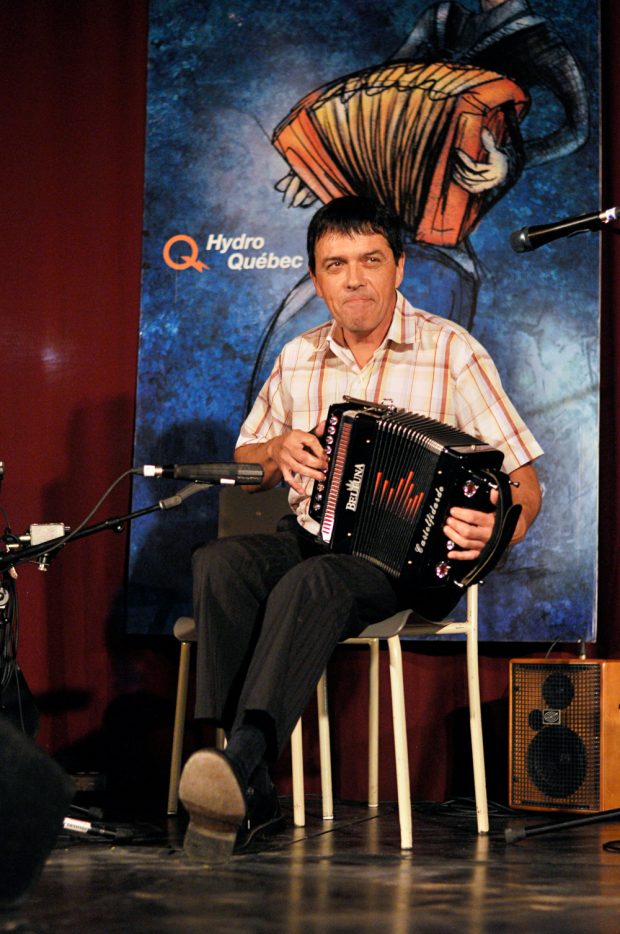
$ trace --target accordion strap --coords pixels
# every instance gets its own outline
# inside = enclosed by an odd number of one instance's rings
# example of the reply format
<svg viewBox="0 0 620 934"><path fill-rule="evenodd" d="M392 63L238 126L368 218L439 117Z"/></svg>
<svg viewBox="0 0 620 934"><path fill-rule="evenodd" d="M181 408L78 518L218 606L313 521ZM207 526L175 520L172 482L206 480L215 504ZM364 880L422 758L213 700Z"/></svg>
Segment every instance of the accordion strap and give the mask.
<svg viewBox="0 0 620 934"><path fill-rule="evenodd" d="M498 494L498 500L495 511L495 521L493 530L490 540L482 551L474 567L458 582L458 586L464 588L478 582L496 566L512 538L521 510L521 506L512 503L510 482L506 474L500 471L496 474L486 469L485 473L491 477L497 486Z"/></svg>

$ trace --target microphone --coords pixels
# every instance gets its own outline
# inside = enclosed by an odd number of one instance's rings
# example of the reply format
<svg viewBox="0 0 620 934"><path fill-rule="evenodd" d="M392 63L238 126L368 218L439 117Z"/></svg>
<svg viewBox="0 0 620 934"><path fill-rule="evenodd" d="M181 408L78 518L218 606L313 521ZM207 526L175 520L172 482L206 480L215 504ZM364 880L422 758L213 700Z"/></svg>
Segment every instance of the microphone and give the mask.
<svg viewBox="0 0 620 934"><path fill-rule="evenodd" d="M215 484L230 485L259 485L264 480L264 472L261 465L252 463L234 462L220 463L173 465L154 466L148 465L134 469L134 473L147 477L168 478Z"/></svg>
<svg viewBox="0 0 620 934"><path fill-rule="evenodd" d="M510 234L510 245L515 252L522 252L531 251L541 246L560 238L588 231L595 231L612 221L620 218L620 207L613 207L602 211L568 218L547 224L524 227Z"/></svg>

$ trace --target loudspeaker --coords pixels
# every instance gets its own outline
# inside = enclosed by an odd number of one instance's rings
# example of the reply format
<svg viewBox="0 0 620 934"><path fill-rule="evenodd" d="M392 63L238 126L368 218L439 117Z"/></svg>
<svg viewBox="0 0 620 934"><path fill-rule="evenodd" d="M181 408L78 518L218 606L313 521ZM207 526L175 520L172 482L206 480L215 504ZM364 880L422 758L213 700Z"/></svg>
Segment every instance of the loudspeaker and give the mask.
<svg viewBox="0 0 620 934"><path fill-rule="evenodd" d="M598 812L620 807L620 660L564 660L514 659L510 663L509 801L511 807L535 810L578 812Z"/></svg>

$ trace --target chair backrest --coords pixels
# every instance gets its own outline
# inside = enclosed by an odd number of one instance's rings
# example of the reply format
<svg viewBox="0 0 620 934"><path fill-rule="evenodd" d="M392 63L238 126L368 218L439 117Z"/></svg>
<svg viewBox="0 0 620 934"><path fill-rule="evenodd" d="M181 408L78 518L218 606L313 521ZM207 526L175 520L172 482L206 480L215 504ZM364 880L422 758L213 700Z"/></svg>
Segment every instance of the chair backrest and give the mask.
<svg viewBox="0 0 620 934"><path fill-rule="evenodd" d="M288 501L288 488L278 486L270 490L249 494L238 486L222 486L219 496L219 508L218 537L239 534L249 534L274 531L280 518L290 512Z"/></svg>

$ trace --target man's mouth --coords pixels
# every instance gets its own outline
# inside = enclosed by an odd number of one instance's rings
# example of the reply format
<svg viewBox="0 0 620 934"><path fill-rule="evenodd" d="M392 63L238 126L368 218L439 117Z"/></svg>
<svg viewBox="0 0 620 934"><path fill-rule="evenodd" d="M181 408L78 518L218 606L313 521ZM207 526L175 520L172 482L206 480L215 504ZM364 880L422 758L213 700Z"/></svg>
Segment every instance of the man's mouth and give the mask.
<svg viewBox="0 0 620 934"><path fill-rule="evenodd" d="M356 295L351 295L344 299L345 304L352 303L366 303L372 301L372 296L361 294L354 294Z"/></svg>

